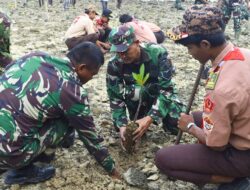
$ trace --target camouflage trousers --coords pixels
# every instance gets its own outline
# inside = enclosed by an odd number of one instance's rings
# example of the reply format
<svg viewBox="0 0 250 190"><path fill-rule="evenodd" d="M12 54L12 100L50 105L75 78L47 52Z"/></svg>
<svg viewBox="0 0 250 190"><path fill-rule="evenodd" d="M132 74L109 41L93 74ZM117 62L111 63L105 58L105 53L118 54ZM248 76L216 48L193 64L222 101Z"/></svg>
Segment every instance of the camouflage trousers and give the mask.
<svg viewBox="0 0 250 190"><path fill-rule="evenodd" d="M5 68L8 64L12 62L12 59L9 54L2 54L0 51L0 67ZM0 70L0 75L1 73L1 68Z"/></svg>
<svg viewBox="0 0 250 190"><path fill-rule="evenodd" d="M54 148L60 145L64 140L67 135L72 132L72 128L68 126L67 120L63 119L56 119L54 120L48 120L40 130L38 135L34 133L33 138L23 137L23 144L18 146L19 145L12 145L15 143L5 143L3 139L1 139L2 148L0 150L0 169L16 169L21 168L31 163L38 156L42 153L48 148ZM7 147L12 151L8 153L3 147ZM15 149L15 151L12 150Z"/></svg>
<svg viewBox="0 0 250 190"><path fill-rule="evenodd" d="M194 3L195 4L197 5L198 3L198 5L203 4L207 4L208 3L207 0L195 0Z"/></svg>
<svg viewBox="0 0 250 190"><path fill-rule="evenodd" d="M116 8L117 7L119 10L121 7L122 0L117 0Z"/></svg>
<svg viewBox="0 0 250 190"><path fill-rule="evenodd" d="M183 9L182 4L181 6L182 0L175 0L174 8L175 7L177 9Z"/></svg>
<svg viewBox="0 0 250 190"><path fill-rule="evenodd" d="M11 25L9 18L4 14L0 12L0 67L4 67L11 62L10 49L10 23Z"/></svg>
<svg viewBox="0 0 250 190"><path fill-rule="evenodd" d="M234 25L234 31L236 32L240 32L241 30L241 20L245 19L248 20L249 14L246 6L242 4L238 3L233 3L232 6L223 5L221 8L221 9L223 13L223 19L225 24L229 24L228 23L232 15L232 17Z"/></svg>
<svg viewBox="0 0 250 190"><path fill-rule="evenodd" d="M181 103L177 102L173 100L169 100L168 106L164 108L168 112L166 116L162 120L162 126L164 130L165 131L169 131L173 134L176 135L178 132L177 124L179 116L181 112L184 112L185 108L185 106ZM153 104L155 100L153 99L147 99L142 102L137 119L140 119L146 116L147 116L147 114L152 107ZM139 101L135 102L136 101L126 101L126 105L129 113L129 116L130 120L133 120L135 116L136 111L139 103Z"/></svg>

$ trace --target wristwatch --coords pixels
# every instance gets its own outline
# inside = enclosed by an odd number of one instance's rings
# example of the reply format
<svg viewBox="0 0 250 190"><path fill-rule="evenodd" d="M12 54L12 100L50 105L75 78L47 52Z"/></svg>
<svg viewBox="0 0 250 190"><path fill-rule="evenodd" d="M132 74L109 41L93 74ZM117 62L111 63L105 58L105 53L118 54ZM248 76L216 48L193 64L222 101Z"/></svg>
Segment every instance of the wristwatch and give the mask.
<svg viewBox="0 0 250 190"><path fill-rule="evenodd" d="M193 128L191 127L196 126L196 124L192 122L188 123L188 125L186 127L189 132L190 128Z"/></svg>

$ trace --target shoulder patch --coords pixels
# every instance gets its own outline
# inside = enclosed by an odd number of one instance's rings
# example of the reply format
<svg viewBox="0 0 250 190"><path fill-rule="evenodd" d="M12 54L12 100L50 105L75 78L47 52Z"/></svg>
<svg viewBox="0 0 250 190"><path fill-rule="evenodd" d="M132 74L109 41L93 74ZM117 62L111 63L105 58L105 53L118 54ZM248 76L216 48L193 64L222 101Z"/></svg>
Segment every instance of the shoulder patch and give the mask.
<svg viewBox="0 0 250 190"><path fill-rule="evenodd" d="M205 106L203 108L205 113L211 113L213 110L215 106L214 102L212 102L212 101L209 97L205 97L203 106Z"/></svg>

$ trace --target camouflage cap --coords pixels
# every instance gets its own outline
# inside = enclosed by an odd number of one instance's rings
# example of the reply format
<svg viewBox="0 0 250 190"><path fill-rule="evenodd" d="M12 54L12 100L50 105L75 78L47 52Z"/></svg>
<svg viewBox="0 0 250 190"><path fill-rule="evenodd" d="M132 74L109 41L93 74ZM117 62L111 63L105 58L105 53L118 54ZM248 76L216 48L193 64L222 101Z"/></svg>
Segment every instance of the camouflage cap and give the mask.
<svg viewBox="0 0 250 190"><path fill-rule="evenodd" d="M135 37L134 30L132 27L122 26L119 27L111 30L109 37L109 41L112 45L110 51L113 52L125 52L131 44L135 41Z"/></svg>
<svg viewBox="0 0 250 190"><path fill-rule="evenodd" d="M221 10L216 7L207 5L196 5L192 6L186 10L183 16L182 24L178 26L173 28L166 33L167 37L175 41L178 40L185 38L191 35L198 34L213 34L221 32L223 32L223 27L222 14Z"/></svg>

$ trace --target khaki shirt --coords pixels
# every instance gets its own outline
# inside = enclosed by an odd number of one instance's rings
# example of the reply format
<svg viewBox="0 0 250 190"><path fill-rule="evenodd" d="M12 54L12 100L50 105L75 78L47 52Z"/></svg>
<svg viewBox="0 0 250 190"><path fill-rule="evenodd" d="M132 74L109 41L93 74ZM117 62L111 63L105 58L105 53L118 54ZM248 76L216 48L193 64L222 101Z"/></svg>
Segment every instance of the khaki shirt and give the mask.
<svg viewBox="0 0 250 190"><path fill-rule="evenodd" d="M93 22L86 13L77 17L76 18L71 25L67 31L65 35L65 39L69 39L69 38L82 36L94 33L96 32L95 29Z"/></svg>
<svg viewBox="0 0 250 190"><path fill-rule="evenodd" d="M220 147L229 144L240 150L250 149L250 50L234 47L232 43L229 43L213 62L213 67L206 85L206 95L204 99L203 110L203 129L205 133L207 146L214 147Z"/></svg>

